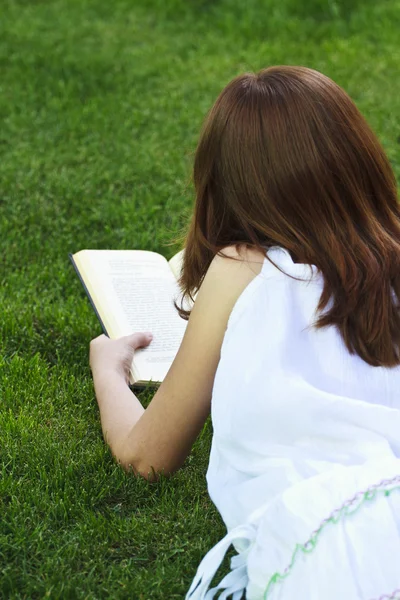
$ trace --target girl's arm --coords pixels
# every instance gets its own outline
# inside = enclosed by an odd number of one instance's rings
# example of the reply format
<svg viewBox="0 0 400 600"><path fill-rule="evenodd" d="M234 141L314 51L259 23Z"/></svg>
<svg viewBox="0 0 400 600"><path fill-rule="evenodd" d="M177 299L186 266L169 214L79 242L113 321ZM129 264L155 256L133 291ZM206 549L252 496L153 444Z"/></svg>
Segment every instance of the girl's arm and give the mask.
<svg viewBox="0 0 400 600"><path fill-rule="evenodd" d="M239 256L234 248L224 249L224 255L239 258L239 260L218 256L214 258L198 293L180 349L166 377L145 411L127 385L127 375L135 348L148 345L150 338L144 334L137 334L113 341L102 335L91 342L90 356L96 395L99 405L103 434L113 453L123 467L150 479L158 472L170 473L179 468L187 456L210 411L211 392L229 316L236 301L244 289L261 270L263 258L258 252L248 250Z"/></svg>

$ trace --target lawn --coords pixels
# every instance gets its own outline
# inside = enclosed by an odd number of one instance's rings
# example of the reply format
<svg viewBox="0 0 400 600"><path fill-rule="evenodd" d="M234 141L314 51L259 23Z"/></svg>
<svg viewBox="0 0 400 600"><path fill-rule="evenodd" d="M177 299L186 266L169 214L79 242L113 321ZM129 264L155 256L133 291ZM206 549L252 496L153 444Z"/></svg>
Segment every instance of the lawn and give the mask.
<svg viewBox="0 0 400 600"><path fill-rule="evenodd" d="M103 444L88 362L88 344L101 330L68 260L68 253L85 248L137 248L154 250L171 257L178 248L167 244L185 227L192 203L190 169L201 120L222 87L237 73L274 64L302 64L318 69L332 77L350 93L381 138L398 177L400 173L400 0L246 0L2 0L0 10L0 283L0 598L132 599L139 600L183 598L203 554L223 535L224 526L207 495L205 474L212 430L208 422L182 471L153 485L122 473Z"/></svg>

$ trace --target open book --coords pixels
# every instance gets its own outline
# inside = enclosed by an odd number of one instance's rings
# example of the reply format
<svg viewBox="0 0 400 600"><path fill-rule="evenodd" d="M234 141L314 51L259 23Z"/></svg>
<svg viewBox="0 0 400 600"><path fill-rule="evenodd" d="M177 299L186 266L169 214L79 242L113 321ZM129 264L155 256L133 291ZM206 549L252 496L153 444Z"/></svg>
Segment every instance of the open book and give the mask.
<svg viewBox="0 0 400 600"><path fill-rule="evenodd" d="M163 381L176 355L186 328L187 322L180 318L173 304L181 295L177 281L182 266L183 250L174 256L169 262L162 256L154 252L135 250L83 250L69 256L99 319L105 334L114 339L136 332L151 332L154 337L148 348L136 350L131 370L131 383L135 385L144 385L149 382L158 383Z"/></svg>

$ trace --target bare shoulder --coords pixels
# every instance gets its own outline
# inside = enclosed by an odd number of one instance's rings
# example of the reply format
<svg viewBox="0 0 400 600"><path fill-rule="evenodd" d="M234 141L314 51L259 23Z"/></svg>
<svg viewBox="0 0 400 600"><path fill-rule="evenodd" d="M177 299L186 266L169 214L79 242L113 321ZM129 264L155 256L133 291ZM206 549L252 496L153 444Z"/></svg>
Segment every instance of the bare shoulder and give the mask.
<svg viewBox="0 0 400 600"><path fill-rule="evenodd" d="M244 290L250 283L261 271L264 261L265 256L260 252L244 247L237 248L234 246L230 246L223 249L212 261L199 291L198 299L209 297L215 305L219 302L230 311L238 298Z"/></svg>
<svg viewBox="0 0 400 600"><path fill-rule="evenodd" d="M214 257L210 267L214 272L218 271L221 276L226 273L228 278L234 271L236 276L243 277L243 281L247 282L260 273L266 256L258 250L244 246L237 247L235 246L227 246L221 250L221 252Z"/></svg>
<svg viewBox="0 0 400 600"><path fill-rule="evenodd" d="M230 245L232 246L227 246L221 250L221 254L228 257L237 259L242 261L257 262L262 264L265 258L265 254L256 249L248 247L244 245L238 247L234 245Z"/></svg>

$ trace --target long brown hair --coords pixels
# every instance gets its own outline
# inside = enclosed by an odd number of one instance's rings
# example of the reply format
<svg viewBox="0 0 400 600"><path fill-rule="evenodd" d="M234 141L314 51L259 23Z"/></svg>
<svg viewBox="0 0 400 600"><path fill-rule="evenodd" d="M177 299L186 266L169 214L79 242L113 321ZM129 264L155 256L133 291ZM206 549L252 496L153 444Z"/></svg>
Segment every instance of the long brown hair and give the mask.
<svg viewBox="0 0 400 600"><path fill-rule="evenodd" d="M400 215L394 174L380 143L348 95L329 78L316 71L302 67L276 66L258 72L243 74L231 81L220 94L205 121L195 156L194 167L195 206L185 245L186 249L180 282L185 296L190 298L198 290L213 257L227 245L245 245L261 250L278 245L284 247L301 262L316 265L324 277L324 288L318 305L319 317L314 326L318 328L336 324L350 353L357 354L370 365L391 367L400 364ZM181 308L180 315L187 318L189 313ZM331 298L333 304L322 314Z"/></svg>

